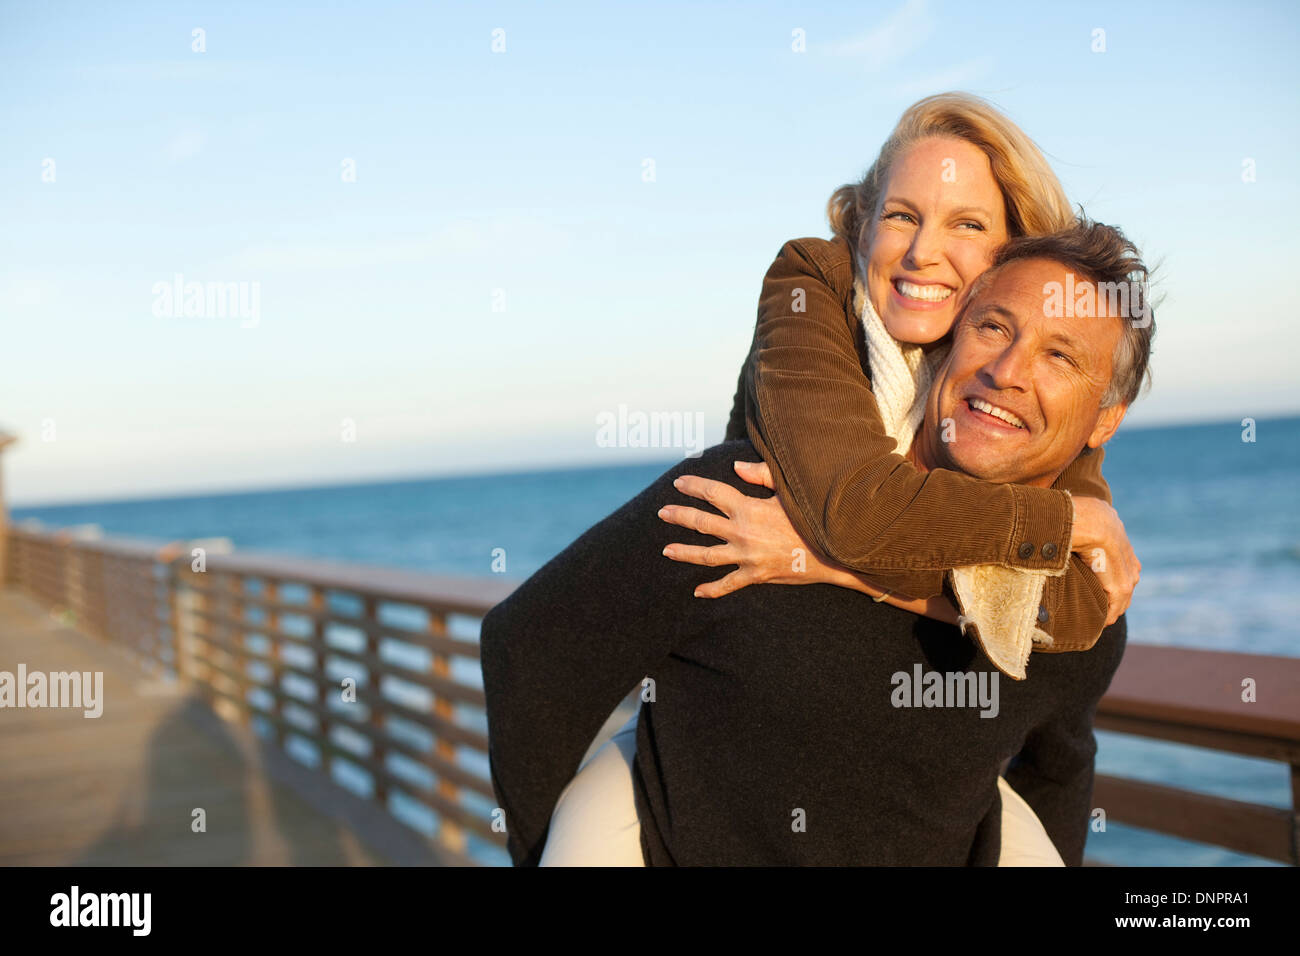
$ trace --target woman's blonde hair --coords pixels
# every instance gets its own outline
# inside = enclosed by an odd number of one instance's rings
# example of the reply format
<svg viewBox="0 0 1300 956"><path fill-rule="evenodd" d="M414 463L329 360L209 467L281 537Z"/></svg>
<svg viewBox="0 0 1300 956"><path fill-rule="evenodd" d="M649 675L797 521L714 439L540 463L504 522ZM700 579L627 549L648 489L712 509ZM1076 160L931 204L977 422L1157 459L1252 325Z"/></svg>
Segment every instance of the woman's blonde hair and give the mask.
<svg viewBox="0 0 1300 956"><path fill-rule="evenodd" d="M828 202L828 216L833 232L856 250L863 226L873 219L894 161L908 148L927 137L944 136L962 139L981 149L988 157L1005 202L1010 237L1043 235L1073 226L1075 218L1059 180L1034 142L1013 122L984 99L967 93L951 92L926 97L907 109L882 147L878 157L859 182L839 186Z"/></svg>

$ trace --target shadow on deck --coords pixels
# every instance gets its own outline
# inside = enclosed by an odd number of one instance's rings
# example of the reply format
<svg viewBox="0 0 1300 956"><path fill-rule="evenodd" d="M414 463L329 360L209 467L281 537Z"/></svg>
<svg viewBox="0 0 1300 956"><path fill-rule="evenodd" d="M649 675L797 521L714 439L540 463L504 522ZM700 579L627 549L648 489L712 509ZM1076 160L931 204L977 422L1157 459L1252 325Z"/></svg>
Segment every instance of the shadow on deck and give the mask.
<svg viewBox="0 0 1300 956"><path fill-rule="evenodd" d="M102 716L87 718L82 709L4 709L0 727L0 865L438 865L448 862L431 846L369 802L352 795L254 735L249 728L220 719L202 699L173 680L148 679L132 660L111 646L61 624L33 599L11 590L0 592L0 670L36 672L103 672ZM206 814L206 832L192 830L198 808Z"/></svg>

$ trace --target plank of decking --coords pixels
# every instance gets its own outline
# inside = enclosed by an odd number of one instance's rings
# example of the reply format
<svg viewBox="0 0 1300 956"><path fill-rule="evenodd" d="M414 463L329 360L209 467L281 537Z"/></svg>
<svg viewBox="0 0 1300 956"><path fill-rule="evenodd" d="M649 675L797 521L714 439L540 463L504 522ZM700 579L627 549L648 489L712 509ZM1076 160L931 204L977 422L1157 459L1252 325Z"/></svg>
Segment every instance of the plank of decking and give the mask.
<svg viewBox="0 0 1300 956"><path fill-rule="evenodd" d="M379 809L296 762L245 728L217 718L202 700L179 685L150 678L119 650L55 621L38 603L14 591L0 591L0 670L16 673L20 661L30 672L103 671L103 716L88 719L80 709L0 708L0 865L335 865L432 864L452 862ZM192 811L201 806L206 812L206 832L191 831Z"/></svg>

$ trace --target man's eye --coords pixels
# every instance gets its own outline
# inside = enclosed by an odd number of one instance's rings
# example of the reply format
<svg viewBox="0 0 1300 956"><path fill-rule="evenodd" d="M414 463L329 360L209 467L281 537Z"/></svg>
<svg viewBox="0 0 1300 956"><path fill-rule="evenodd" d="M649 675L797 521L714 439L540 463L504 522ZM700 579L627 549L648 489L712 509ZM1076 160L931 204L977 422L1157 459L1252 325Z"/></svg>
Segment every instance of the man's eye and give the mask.
<svg viewBox="0 0 1300 956"><path fill-rule="evenodd" d="M1065 353L1054 350L1050 354L1055 359L1061 360L1073 366L1075 363L1072 357Z"/></svg>

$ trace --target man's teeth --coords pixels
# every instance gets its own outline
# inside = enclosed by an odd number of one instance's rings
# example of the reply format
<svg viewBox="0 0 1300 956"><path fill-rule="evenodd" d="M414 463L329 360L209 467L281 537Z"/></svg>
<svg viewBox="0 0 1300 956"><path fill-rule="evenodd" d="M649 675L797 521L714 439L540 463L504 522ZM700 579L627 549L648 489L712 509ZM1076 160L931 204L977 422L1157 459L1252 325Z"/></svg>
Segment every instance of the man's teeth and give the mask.
<svg viewBox="0 0 1300 956"><path fill-rule="evenodd" d="M971 398L968 403L972 408L998 418L1018 428L1026 428L1024 422L1016 416L1009 412L977 398Z"/></svg>
<svg viewBox="0 0 1300 956"><path fill-rule="evenodd" d="M902 280L896 280L895 287L901 294L907 297L928 301L943 301L951 295L953 290L945 286L939 285L918 285Z"/></svg>

